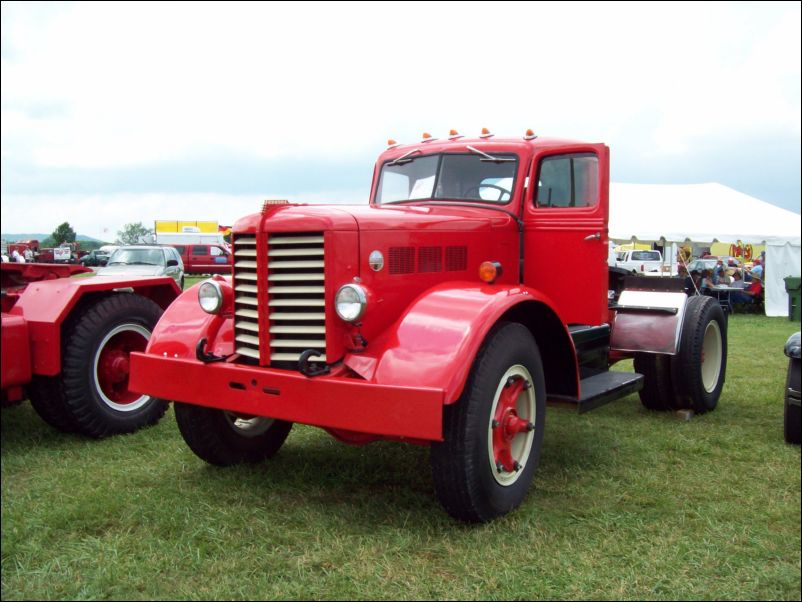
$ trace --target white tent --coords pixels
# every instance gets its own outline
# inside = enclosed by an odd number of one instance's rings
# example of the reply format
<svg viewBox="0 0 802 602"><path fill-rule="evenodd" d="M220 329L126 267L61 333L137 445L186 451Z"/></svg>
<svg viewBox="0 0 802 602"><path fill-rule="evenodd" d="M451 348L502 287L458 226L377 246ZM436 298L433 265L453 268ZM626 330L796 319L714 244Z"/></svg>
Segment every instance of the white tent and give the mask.
<svg viewBox="0 0 802 602"><path fill-rule="evenodd" d="M765 202L717 183L689 185L651 185L610 183L610 204L609 237L617 241L653 241L665 244L688 242L708 243L712 242L766 244L766 263L765 300L766 314L770 316L788 316L788 299L783 278L787 276L800 276L802 228L800 215Z"/></svg>

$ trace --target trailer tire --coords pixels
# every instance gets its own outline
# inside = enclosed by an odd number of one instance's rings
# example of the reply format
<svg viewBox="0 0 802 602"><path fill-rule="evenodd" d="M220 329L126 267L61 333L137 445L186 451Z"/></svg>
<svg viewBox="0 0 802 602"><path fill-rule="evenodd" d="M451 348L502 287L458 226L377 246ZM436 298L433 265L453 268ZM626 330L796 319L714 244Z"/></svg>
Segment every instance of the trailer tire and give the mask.
<svg viewBox="0 0 802 602"><path fill-rule="evenodd" d="M260 462L274 456L284 443L294 423L280 420L260 417L239 417L230 412L217 409L176 402L174 406L175 414L180 433L189 447L198 457L211 464L219 466L228 466L236 464Z"/></svg>
<svg viewBox="0 0 802 602"><path fill-rule="evenodd" d="M802 417L799 402L792 403L791 399L790 390L800 391L800 359L796 358L789 359L784 404L784 438L787 443L800 444L802 436Z"/></svg>
<svg viewBox="0 0 802 602"><path fill-rule="evenodd" d="M678 353L673 359L671 369L676 397L676 405L671 409L692 409L699 414L716 409L725 381L727 357L727 320L720 305L714 298L706 296L693 296L688 299L683 322Z"/></svg>
<svg viewBox="0 0 802 602"><path fill-rule="evenodd" d="M65 325L62 342L62 398L66 408L75 420L77 432L96 438L135 431L159 421L166 411L167 402L157 398L128 391L129 354L133 351L144 351L153 329L162 313L161 307L146 297L129 293L116 293L98 299L87 305Z"/></svg>
<svg viewBox="0 0 802 602"><path fill-rule="evenodd" d="M671 374L671 356L660 354L637 353L634 359L634 371L644 375L644 387L638 392L642 405L649 410L660 411L667 411L673 409L676 404L676 395Z"/></svg>
<svg viewBox="0 0 802 602"><path fill-rule="evenodd" d="M458 400L444 409L444 441L432 444L430 456L436 494L447 512L457 519L468 522L486 522L517 507L524 499L537 467L544 430L545 410L545 381L541 358L535 341L528 329L518 323L498 323L489 333L475 359L463 392Z"/></svg>
<svg viewBox="0 0 802 602"><path fill-rule="evenodd" d="M29 397L32 406L39 416L48 424L59 431L67 433L75 432L78 428L77 422L64 401L63 393L61 389L61 378L57 376L50 376L34 375L29 387Z"/></svg>

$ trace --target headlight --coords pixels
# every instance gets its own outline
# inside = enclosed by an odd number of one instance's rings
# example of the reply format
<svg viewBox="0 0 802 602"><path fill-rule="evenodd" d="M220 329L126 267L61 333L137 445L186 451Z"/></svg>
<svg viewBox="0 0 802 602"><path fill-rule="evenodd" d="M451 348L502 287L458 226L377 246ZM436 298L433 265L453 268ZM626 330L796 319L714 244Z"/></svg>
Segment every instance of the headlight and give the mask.
<svg viewBox="0 0 802 602"><path fill-rule="evenodd" d="M211 314L215 314L219 312L223 303L223 293L219 284L214 281L210 280L202 283L198 290L198 300L201 307L204 311Z"/></svg>
<svg viewBox="0 0 802 602"><path fill-rule="evenodd" d="M361 286L353 284L346 284L339 289L335 297L335 308L337 313L340 318L347 322L354 322L361 318L365 311L367 303L367 296L364 289Z"/></svg>

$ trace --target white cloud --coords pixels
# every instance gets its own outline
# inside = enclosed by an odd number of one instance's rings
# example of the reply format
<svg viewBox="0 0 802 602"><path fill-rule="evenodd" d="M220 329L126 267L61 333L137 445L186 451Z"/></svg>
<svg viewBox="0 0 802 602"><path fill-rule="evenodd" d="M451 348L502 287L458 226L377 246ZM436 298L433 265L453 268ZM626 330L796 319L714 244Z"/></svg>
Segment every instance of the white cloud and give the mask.
<svg viewBox="0 0 802 602"><path fill-rule="evenodd" d="M451 126L473 132L486 125L501 133L516 133L530 127L548 134L594 139L625 130L632 115L647 110L652 128L639 134L650 153L680 153L699 138L734 129L799 131L799 5L631 4L462 3L458 12L451 4L427 3L102 4L91 2L46 9L18 4L4 10L2 82L3 106L2 155L51 167L110 167L139 165L224 152L258 157L352 155L379 147L388 136L410 141L426 130L443 133Z"/></svg>

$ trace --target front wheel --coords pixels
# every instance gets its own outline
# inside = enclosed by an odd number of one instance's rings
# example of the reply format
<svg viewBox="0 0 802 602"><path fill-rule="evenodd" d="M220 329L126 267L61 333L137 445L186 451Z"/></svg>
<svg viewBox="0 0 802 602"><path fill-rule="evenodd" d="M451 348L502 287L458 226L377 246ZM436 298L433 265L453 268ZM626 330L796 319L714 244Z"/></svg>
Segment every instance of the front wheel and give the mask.
<svg viewBox="0 0 802 602"><path fill-rule="evenodd" d="M541 358L536 344L528 329L519 324L501 323L491 331L477 355L463 393L458 401L444 409L444 442L432 444L430 456L436 493L443 506L455 518L468 522L487 522L516 508L524 499L537 467L544 430L545 410L545 385Z"/></svg>
<svg viewBox="0 0 802 602"><path fill-rule="evenodd" d="M276 454L286 439L294 423L265 417L243 416L222 410L176 402L174 405L176 418L180 433L189 447L198 457L211 464L222 466L263 461Z"/></svg>

